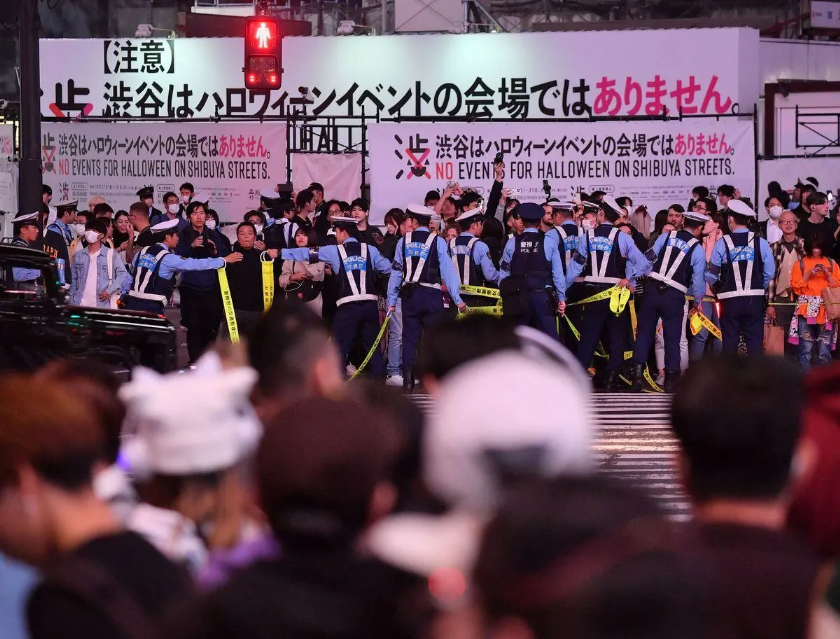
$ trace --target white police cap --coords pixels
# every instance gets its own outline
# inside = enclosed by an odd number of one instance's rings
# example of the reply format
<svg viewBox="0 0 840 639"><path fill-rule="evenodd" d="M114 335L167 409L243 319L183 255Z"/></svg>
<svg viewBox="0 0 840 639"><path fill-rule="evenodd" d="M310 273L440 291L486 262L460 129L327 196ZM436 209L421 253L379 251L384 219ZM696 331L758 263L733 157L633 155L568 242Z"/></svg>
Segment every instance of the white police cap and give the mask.
<svg viewBox="0 0 840 639"><path fill-rule="evenodd" d="M168 220L157 224L151 227L152 233L160 233L177 227L179 223L179 219L177 217L176 219Z"/></svg>
<svg viewBox="0 0 840 639"><path fill-rule="evenodd" d="M697 212L691 211L687 211L682 215L687 219L703 222L709 221L710 217L704 214Z"/></svg>
<svg viewBox="0 0 840 639"><path fill-rule="evenodd" d="M480 207L475 208L464 212L455 219L456 222L462 222L476 218L482 216L482 211ZM472 221L477 221L476 219Z"/></svg>
<svg viewBox="0 0 840 639"><path fill-rule="evenodd" d="M273 189L262 189L260 192L260 197L264 199L271 200L275 200L280 198L279 193Z"/></svg>
<svg viewBox="0 0 840 639"><path fill-rule="evenodd" d="M756 212L745 202L739 199L733 199L728 202L727 207L730 212L747 217L754 218L756 217Z"/></svg>
<svg viewBox="0 0 840 639"><path fill-rule="evenodd" d="M622 211L622 208L612 196L608 195L603 195L603 203L607 205L612 209L618 214L621 215Z"/></svg>
<svg viewBox="0 0 840 639"><path fill-rule="evenodd" d="M22 213L18 213L13 220L14 223L19 223L27 221L36 221L39 215L38 211L32 213L26 214Z"/></svg>
<svg viewBox="0 0 840 639"><path fill-rule="evenodd" d="M434 210L421 204L412 203L407 205L407 212L409 216L415 216L427 218L430 218L436 214Z"/></svg>
<svg viewBox="0 0 840 639"><path fill-rule="evenodd" d="M350 224L357 225L359 221L356 218L343 216L332 216L331 222L333 225L341 223L342 224Z"/></svg>

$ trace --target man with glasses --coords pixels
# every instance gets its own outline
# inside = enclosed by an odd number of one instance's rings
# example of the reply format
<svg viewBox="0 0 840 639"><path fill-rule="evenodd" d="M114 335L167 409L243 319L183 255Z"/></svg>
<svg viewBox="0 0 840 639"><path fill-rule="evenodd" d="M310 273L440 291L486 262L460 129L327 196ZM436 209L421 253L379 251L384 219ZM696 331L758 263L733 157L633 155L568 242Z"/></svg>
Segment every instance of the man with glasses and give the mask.
<svg viewBox="0 0 840 639"><path fill-rule="evenodd" d="M787 332L789 328L796 308L793 304L795 298L791 288L791 274L793 266L805 257L804 243L802 238L797 236L797 228L800 222L794 211L784 211L777 222L783 234L780 240L772 244L770 248L774 259L774 276L768 288L768 307L765 316ZM785 345L787 351L787 339Z"/></svg>

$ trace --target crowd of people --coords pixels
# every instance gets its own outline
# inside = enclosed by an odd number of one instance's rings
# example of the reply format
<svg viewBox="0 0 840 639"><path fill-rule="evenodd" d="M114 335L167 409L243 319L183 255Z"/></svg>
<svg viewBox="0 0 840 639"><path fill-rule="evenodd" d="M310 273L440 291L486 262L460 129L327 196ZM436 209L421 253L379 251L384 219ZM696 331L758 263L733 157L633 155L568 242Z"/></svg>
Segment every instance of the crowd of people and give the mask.
<svg viewBox="0 0 840 639"><path fill-rule="evenodd" d="M478 315L438 322L421 345L417 371L436 402L428 415L399 390L343 376L340 344L305 304L279 300L254 326L247 343L214 345L191 370L164 374L139 367L125 385L91 361L56 361L31 374L6 374L0 380L0 576L0 634L6 639L112 639L423 638L470 639L481 637L556 639L833 638L840 627L840 576L833 570L840 551L840 528L837 365L818 370L805 382L800 368L784 358L724 353L693 365L677 386L671 410L672 430L679 442L679 480L692 505L692 521L675 521L641 490L598 473L591 447L595 436L588 375L569 350L537 329ZM552 402L530 401L536 388L550 389ZM488 401L487 388L505 387Z"/></svg>
<svg viewBox="0 0 840 639"><path fill-rule="evenodd" d="M56 257L72 304L162 312L176 296L187 338L189 365L193 365L221 333L229 337L248 336L272 300L286 298L306 304L331 329L349 372L366 365L369 374L412 390L418 378L414 367L423 333L447 315L478 313L502 315L540 330L571 348L599 386L612 390L672 390L680 376L706 353L734 352L786 354L804 369L831 361L837 340L836 321L840 319L837 210L829 217L830 200L813 177L786 190L771 182L764 204L767 219L758 224L756 207L733 186L696 187L686 207L678 202L652 216L644 205L603 192L577 193L566 202L549 196L544 203L519 202L504 185L504 162L494 164L495 179L486 199L476 191L451 183L441 193L430 191L423 202L386 212L383 230L369 223L370 203L362 197L348 202L325 199L325 187L317 182L296 194L262 190L259 210L246 211L229 239L206 197L187 184L163 197L165 212L154 208L154 189L144 186L129 211L116 211L98 196L80 213L76 201L49 207L51 191L45 186L43 210L16 217L14 244L42 247ZM217 269L225 267L233 310L226 315ZM41 275L35 271L15 270L23 285Z"/></svg>

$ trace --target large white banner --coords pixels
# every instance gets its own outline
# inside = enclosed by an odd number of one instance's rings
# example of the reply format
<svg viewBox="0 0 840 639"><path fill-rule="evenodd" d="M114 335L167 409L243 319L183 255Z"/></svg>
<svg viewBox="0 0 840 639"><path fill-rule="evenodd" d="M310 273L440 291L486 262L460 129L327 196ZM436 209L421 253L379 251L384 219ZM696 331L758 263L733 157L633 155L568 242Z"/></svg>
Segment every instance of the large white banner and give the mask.
<svg viewBox="0 0 840 639"><path fill-rule="evenodd" d="M285 37L282 88L276 91L245 90L243 79L244 46L242 38L132 39L66 39L41 41L41 113L48 117L106 116L184 119L249 115L284 115L304 108L309 115L344 116L420 117L585 118L596 116L678 114L751 113L759 97L759 37L755 29L709 29L635 30L584 32L404 35L365 37Z"/></svg>
<svg viewBox="0 0 840 639"><path fill-rule="evenodd" d="M550 185L552 196L568 199L573 192L602 190L615 196L630 196L635 205L646 204L652 214L674 203L687 204L693 187L702 185L713 189L722 184L734 184L744 196L753 197L755 180L755 154L752 122L729 120L646 121L581 123L560 123L386 124L370 125L369 134L372 216L378 224L388 209L422 201L428 190L442 190L450 180L487 195L493 183L493 163L496 153L503 152L506 168L505 187L516 189L519 201L545 201L544 180Z"/></svg>
<svg viewBox="0 0 840 639"><path fill-rule="evenodd" d="M319 153L315 154L292 153L293 183L296 192L306 188L314 181L326 187L325 198L329 200L337 199L349 202L361 196L362 172L362 158L360 153L334 154Z"/></svg>
<svg viewBox="0 0 840 639"><path fill-rule="evenodd" d="M224 221L240 220L245 212L259 206L259 191L286 182L286 126L275 123L75 123L42 123L42 160L44 168L44 182L53 188L54 202L78 199L84 201L95 195L102 195L115 210L126 209L137 200L136 193L141 187L151 185L155 190L155 205L162 209L162 197L167 191L177 192L182 183L190 181L198 192L209 196L210 204Z"/></svg>

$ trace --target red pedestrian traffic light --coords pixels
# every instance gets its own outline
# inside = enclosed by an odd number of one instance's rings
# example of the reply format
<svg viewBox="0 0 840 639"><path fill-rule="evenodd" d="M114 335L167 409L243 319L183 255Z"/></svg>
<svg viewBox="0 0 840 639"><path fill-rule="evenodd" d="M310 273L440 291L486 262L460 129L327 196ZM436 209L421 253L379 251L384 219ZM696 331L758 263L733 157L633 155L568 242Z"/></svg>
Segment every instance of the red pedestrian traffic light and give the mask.
<svg viewBox="0 0 840 639"><path fill-rule="evenodd" d="M280 87L282 72L282 39L277 21L273 19L264 17L247 18L246 24L245 45L245 87L252 89L276 89Z"/></svg>

